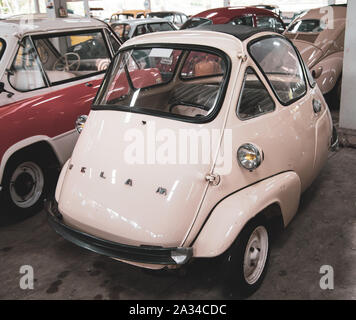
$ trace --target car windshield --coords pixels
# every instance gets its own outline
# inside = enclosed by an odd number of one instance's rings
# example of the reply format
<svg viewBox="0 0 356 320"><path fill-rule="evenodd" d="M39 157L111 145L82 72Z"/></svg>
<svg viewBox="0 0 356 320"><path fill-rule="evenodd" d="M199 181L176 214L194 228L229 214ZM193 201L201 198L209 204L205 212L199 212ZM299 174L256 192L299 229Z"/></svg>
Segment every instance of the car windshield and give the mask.
<svg viewBox="0 0 356 320"><path fill-rule="evenodd" d="M227 65L229 61L225 55L219 52L196 49L193 50L185 46L177 47L164 47L137 48L121 52L115 59L108 72L94 104L94 109L101 109L120 110L159 115L171 118L189 119L193 118L198 120L212 117L220 105L227 79Z"/></svg>
<svg viewBox="0 0 356 320"><path fill-rule="evenodd" d="M306 20L301 20L294 23L288 28L288 32L292 33L303 32L310 33L314 33L324 31L325 27L320 20L310 19Z"/></svg>
<svg viewBox="0 0 356 320"><path fill-rule="evenodd" d="M1 60L1 59L4 53L5 49L5 42L4 40L0 38L0 62Z"/></svg>
<svg viewBox="0 0 356 320"><path fill-rule="evenodd" d="M211 25L212 23L213 22L209 19L203 18L191 18L184 23L180 29L182 30L185 29L194 28L200 26L207 25Z"/></svg>

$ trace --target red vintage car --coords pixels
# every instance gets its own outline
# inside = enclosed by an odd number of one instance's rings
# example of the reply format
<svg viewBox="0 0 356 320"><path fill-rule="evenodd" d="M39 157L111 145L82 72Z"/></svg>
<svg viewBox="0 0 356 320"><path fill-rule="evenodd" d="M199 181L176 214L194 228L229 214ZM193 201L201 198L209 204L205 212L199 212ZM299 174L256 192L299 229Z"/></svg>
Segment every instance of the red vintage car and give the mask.
<svg viewBox="0 0 356 320"><path fill-rule="evenodd" d="M200 26L204 25L217 24L248 25L246 26L261 28L266 28L276 32L283 33L285 29L285 25L279 16L273 12L269 10L252 7L220 7L222 8L209 9L193 16L182 25L181 30Z"/></svg>
<svg viewBox="0 0 356 320"><path fill-rule="evenodd" d="M12 19L0 21L0 218L9 214L24 217L38 211L50 186L51 169L60 168L70 156L78 136L74 124L79 115L88 114L93 100L100 85L106 69L121 44L118 38L106 24L92 19L67 18L63 19L48 19L42 16L29 17L19 16Z"/></svg>

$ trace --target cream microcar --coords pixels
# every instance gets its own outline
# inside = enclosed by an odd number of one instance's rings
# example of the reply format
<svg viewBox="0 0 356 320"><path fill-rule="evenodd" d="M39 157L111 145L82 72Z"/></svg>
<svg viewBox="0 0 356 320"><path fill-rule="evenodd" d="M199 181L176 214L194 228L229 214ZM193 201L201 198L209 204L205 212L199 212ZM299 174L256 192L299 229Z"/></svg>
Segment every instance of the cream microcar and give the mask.
<svg viewBox="0 0 356 320"><path fill-rule="evenodd" d="M187 263L196 258L222 257L228 281L233 282L240 293L249 294L258 288L264 277L270 250L270 239L277 230L287 226L297 212L301 194L309 187L326 162L330 148L336 142L329 110L321 93L292 43L280 34L242 26L216 25L187 31L165 32L138 37L126 42L109 68L87 120L81 119L78 125L81 134L72 156L61 172L54 201L48 203L49 221L53 228L66 239L82 247L118 260L151 269L174 268Z"/></svg>

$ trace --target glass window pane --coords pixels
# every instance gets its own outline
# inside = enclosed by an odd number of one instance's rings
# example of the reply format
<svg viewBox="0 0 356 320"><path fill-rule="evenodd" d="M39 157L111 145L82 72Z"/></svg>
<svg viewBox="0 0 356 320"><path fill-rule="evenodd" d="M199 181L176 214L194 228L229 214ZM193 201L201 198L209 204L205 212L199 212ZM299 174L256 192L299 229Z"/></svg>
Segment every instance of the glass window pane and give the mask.
<svg viewBox="0 0 356 320"><path fill-rule="evenodd" d="M199 77L214 76L221 76L225 71L225 64L224 60L220 57L214 54L205 53L205 52L192 51L187 58L183 66L181 73L181 78L186 79Z"/></svg>
<svg viewBox="0 0 356 320"><path fill-rule="evenodd" d="M106 30L107 36L111 44L112 49L114 54L115 54L119 51L121 44L119 42L115 37L111 31Z"/></svg>
<svg viewBox="0 0 356 320"><path fill-rule="evenodd" d="M306 84L304 78L303 69L297 54L293 46L286 40L282 38L273 37L269 38L263 39L252 44L249 49L252 56L263 71L270 83L280 101L284 104L287 104L296 99L304 95L306 91Z"/></svg>
<svg viewBox="0 0 356 320"><path fill-rule="evenodd" d="M139 49L123 52L116 58L104 87L101 91L95 104L105 108L105 106L118 107L131 111L136 107L136 112L149 113L156 113L170 115L174 118L181 117L190 118L205 117L211 114L217 106L226 75L225 59L217 55L201 51L192 51L170 48L156 48ZM174 76L176 70L188 67L189 76L184 79ZM204 68L198 61L204 62L207 57L211 59L208 64L218 63L212 70L210 66ZM198 69L203 71L210 70L208 74L204 73L204 79L199 80L197 73ZM194 80L189 70L194 72Z"/></svg>
<svg viewBox="0 0 356 320"><path fill-rule="evenodd" d="M231 23L233 25L244 25L253 27L253 20L252 16L244 16L242 17L238 17L234 19Z"/></svg>
<svg viewBox="0 0 356 320"><path fill-rule="evenodd" d="M238 104L237 113L239 118L243 120L251 118L267 113L271 112L275 110L275 104L264 85L258 77L254 70L249 67L246 71L244 84L241 92L240 99Z"/></svg>
<svg viewBox="0 0 356 320"><path fill-rule="evenodd" d="M134 36L137 36L142 35L148 33L149 33L149 32L146 27L146 25L138 25L136 28L135 33L134 31Z"/></svg>
<svg viewBox="0 0 356 320"><path fill-rule="evenodd" d="M185 24L181 27L181 30L185 29L194 28L200 26L207 25L211 25L212 23L213 22L209 19L201 18L192 18L188 20L187 20Z"/></svg>
<svg viewBox="0 0 356 320"><path fill-rule="evenodd" d="M264 28L274 28L275 26L275 19L271 17L264 16L260 16L258 17L257 18L257 27Z"/></svg>
<svg viewBox="0 0 356 320"><path fill-rule="evenodd" d="M152 23L147 25L150 30L150 32L169 31L173 31L174 30L169 23Z"/></svg>
<svg viewBox="0 0 356 320"><path fill-rule="evenodd" d="M126 41L130 38L130 36L131 26L128 24L115 24L111 26L115 32L120 38L121 40Z"/></svg>
<svg viewBox="0 0 356 320"><path fill-rule="evenodd" d="M95 32L87 32L79 34L69 34L57 36L35 37L34 42L40 55L44 69L51 83L53 83L90 75L106 70L110 62L110 55L102 32L99 31Z"/></svg>
<svg viewBox="0 0 356 320"><path fill-rule="evenodd" d="M37 89L44 88L45 86L44 76L38 63L36 50L32 45L30 40L27 36L22 42L18 50L14 61L11 68L12 74L9 74L9 81L12 86L17 90L22 91L29 91Z"/></svg>
<svg viewBox="0 0 356 320"><path fill-rule="evenodd" d="M300 20L294 23L288 28L288 32L292 33L303 32L319 32L323 31L326 27L326 26L322 24L320 20L314 19L309 19L305 20Z"/></svg>

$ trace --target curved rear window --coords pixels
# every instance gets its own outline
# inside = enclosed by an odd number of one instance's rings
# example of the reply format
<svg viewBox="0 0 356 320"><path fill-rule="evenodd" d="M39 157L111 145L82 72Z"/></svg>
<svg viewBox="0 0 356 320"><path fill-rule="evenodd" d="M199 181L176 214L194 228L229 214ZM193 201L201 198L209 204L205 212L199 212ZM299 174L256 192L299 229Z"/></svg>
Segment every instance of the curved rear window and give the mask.
<svg viewBox="0 0 356 320"><path fill-rule="evenodd" d="M288 28L288 32L293 33L303 32L308 33L318 33L324 30L326 28L325 27L321 21L316 19L309 19L305 20L300 20L294 23Z"/></svg>
<svg viewBox="0 0 356 320"><path fill-rule="evenodd" d="M5 50L6 44L5 40L4 40L0 38L0 61L3 55Z"/></svg>
<svg viewBox="0 0 356 320"><path fill-rule="evenodd" d="M105 79L94 104L96 110L100 109L121 110L125 111L159 115L171 118L192 119L200 120L212 117L218 109L226 83L228 58L221 53L187 48L167 47L145 47L122 51L115 59Z"/></svg>

